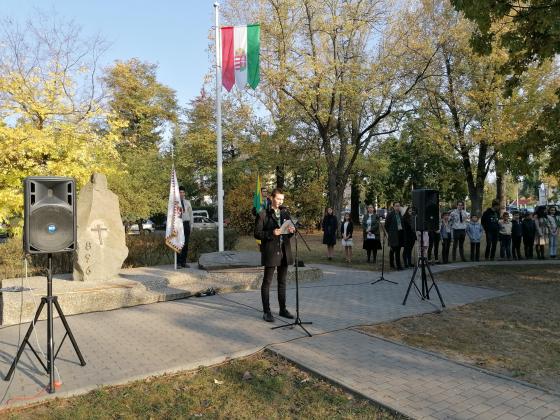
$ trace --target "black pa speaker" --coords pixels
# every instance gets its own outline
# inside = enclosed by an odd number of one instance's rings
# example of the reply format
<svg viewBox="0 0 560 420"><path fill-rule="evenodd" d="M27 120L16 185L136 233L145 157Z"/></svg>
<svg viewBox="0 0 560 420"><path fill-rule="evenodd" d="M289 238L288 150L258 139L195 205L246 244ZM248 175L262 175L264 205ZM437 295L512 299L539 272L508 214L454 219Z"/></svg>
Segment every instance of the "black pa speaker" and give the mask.
<svg viewBox="0 0 560 420"><path fill-rule="evenodd" d="M427 189L417 189L412 191L412 205L416 212L416 230L421 231L435 231L439 229L439 193L437 190Z"/></svg>
<svg viewBox="0 0 560 420"><path fill-rule="evenodd" d="M29 254L36 254L66 252L71 252L75 250L76 240L76 219L75 182L73 178L57 177L45 177L38 176L24 178L24 253Z"/></svg>

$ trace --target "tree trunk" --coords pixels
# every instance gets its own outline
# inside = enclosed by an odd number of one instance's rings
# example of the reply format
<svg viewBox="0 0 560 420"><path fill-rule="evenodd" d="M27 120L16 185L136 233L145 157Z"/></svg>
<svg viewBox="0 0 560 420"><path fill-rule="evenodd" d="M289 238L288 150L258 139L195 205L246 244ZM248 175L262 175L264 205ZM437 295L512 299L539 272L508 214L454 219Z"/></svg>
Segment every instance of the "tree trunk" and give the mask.
<svg viewBox="0 0 560 420"><path fill-rule="evenodd" d="M476 185L473 189L469 188L469 196L471 200L471 215L478 215L480 219L482 212L483 200L484 190L483 192L484 184L480 185Z"/></svg>
<svg viewBox="0 0 560 420"><path fill-rule="evenodd" d="M275 170L276 174L276 188L284 189L285 179L284 170L283 166L277 165Z"/></svg>
<svg viewBox="0 0 560 420"><path fill-rule="evenodd" d="M500 204L500 215L506 211L506 205L505 186L506 182L505 181L505 176L502 170L498 166L496 161L496 199Z"/></svg>
<svg viewBox="0 0 560 420"><path fill-rule="evenodd" d="M339 175L335 168L329 168L328 175L328 206L333 209L333 213L336 217L338 221L340 221L341 213L343 209L342 204L344 196L344 189L348 179L340 179L344 177Z"/></svg>
<svg viewBox="0 0 560 420"><path fill-rule="evenodd" d="M360 185L360 179L358 175L359 174L355 174L352 179L351 188L351 219L355 224L360 222L359 217L360 195L361 190Z"/></svg>

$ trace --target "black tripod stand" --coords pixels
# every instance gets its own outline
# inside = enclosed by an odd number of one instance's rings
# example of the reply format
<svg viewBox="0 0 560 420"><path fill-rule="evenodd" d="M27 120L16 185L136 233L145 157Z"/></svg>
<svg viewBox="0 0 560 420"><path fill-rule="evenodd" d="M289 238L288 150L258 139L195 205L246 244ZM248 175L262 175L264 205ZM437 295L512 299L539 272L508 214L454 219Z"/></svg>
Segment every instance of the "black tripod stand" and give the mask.
<svg viewBox="0 0 560 420"><path fill-rule="evenodd" d="M270 328L275 329L287 327L293 327L298 326L302 328L305 333L310 337L313 335L302 325L309 325L313 322L303 322L300 317L299 292L299 282L298 271L299 267L298 248L298 243L297 236L299 235L310 252L310 248L296 226L294 224L295 232L294 236L295 240L295 269L296 291L296 315L294 321L291 323Z"/></svg>
<svg viewBox="0 0 560 420"><path fill-rule="evenodd" d="M414 286L417 291L421 296L421 300L430 300L429 293L433 287L436 289L442 307L445 307L441 294L437 285L430 267L427 258L424 254L424 231L420 231L420 241L421 245L420 250L420 254L418 257L416 266L414 270L405 296L402 304L405 305L412 286ZM414 280L420 267L421 273L421 291ZM426 268L428 270L432 283L431 287L428 287Z"/></svg>
<svg viewBox="0 0 560 420"><path fill-rule="evenodd" d="M389 280L384 277L384 264L385 266L384 252L386 245L386 241L387 235L384 227L382 225L381 228L382 229L384 234L383 241L381 241L382 247L382 257L381 272L381 276L375 281L371 283L372 285L378 283L382 281L384 281L395 284L399 284L397 282Z"/></svg>
<svg viewBox="0 0 560 420"><path fill-rule="evenodd" d="M69 337L80 361L81 366L85 366L86 364L60 306L58 302L57 297L52 295L52 254L48 253L47 284L47 296L41 297L41 302L36 312L33 320L19 348L16 356L4 380L9 381L24 350L27 344L49 376L49 380L48 393L55 393L54 366L55 360L67 336ZM29 339L45 305L47 308L47 358L46 365L31 344ZM53 304L64 326L66 332L60 343L58 349L54 353L53 320Z"/></svg>

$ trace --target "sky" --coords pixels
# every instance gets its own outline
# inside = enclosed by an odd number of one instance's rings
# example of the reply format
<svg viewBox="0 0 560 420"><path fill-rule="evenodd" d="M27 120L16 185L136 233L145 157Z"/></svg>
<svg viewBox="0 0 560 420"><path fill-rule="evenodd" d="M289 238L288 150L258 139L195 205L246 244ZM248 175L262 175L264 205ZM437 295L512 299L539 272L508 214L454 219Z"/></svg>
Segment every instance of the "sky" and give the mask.
<svg viewBox="0 0 560 420"><path fill-rule="evenodd" d="M72 20L82 28L85 38L99 34L110 46L102 58L102 66L108 66L115 60L126 60L133 57L158 65L158 80L176 91L180 106L185 106L199 94L204 81L204 75L211 71L211 66L214 62L214 54L208 51L209 41L208 36L214 24L214 13L213 0L37 0L0 0L0 15L22 22L36 15L35 9L48 13L55 11L59 19Z"/></svg>

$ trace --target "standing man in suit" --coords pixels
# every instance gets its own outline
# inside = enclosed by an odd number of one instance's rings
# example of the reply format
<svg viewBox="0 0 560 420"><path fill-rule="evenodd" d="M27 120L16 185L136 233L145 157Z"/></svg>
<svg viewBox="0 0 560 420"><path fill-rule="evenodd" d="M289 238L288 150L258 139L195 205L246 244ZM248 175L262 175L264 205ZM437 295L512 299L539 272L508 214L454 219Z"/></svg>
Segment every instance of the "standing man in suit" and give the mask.
<svg viewBox="0 0 560 420"><path fill-rule="evenodd" d="M181 217L183 224L184 231L185 241L184 245L179 254L177 260L179 268L187 268L191 267L187 263L188 245L190 237L191 232L193 227L193 212L191 204L189 200L185 196L185 188L181 185L179 189L181 205Z"/></svg>
<svg viewBox="0 0 560 420"><path fill-rule="evenodd" d="M263 282L261 288L261 294L263 309L263 319L268 322L274 321L271 311L269 301L269 291L275 269L277 273L278 289L279 315L285 318L294 319L293 315L286 309L286 279L288 267L294 263L291 248L290 240L296 229L292 226L288 227L289 234L281 234L280 228L285 221L290 219L290 215L286 209L282 207L284 200L284 195L281 189L275 188L271 194L271 205L267 208L262 209L256 218L254 233L255 239L261 240L261 264L264 268Z"/></svg>

